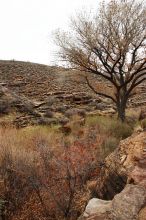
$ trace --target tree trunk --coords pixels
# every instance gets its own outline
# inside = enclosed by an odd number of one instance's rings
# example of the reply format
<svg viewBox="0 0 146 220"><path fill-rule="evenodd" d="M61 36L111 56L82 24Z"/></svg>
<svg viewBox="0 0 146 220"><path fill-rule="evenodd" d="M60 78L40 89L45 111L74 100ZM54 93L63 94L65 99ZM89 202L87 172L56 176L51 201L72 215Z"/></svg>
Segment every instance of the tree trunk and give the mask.
<svg viewBox="0 0 146 220"><path fill-rule="evenodd" d="M123 123L125 121L126 115L125 117L126 106L128 98L129 97L123 96L125 97L121 96L123 97L118 97L117 103L117 107L118 117Z"/></svg>
<svg viewBox="0 0 146 220"><path fill-rule="evenodd" d="M125 120L125 114L126 106L119 105L117 109L118 111L118 117L123 123Z"/></svg>

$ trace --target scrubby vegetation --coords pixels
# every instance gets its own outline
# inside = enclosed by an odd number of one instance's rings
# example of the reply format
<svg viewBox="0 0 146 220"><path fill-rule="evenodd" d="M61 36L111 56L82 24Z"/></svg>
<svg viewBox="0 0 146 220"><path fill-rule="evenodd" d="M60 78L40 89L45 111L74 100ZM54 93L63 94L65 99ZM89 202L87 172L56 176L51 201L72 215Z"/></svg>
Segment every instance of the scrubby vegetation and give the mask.
<svg viewBox="0 0 146 220"><path fill-rule="evenodd" d="M77 219L77 218L83 210L89 197L88 189L86 187L86 182L89 180L94 180L97 176L100 170L104 157L112 151L118 144L121 139L127 137L131 134L133 129L129 124L118 122L115 118L103 117L96 115L92 116L88 116L83 124L79 122L79 117L73 117L68 126L70 129L70 133L64 133L60 125L55 125L51 127L43 126L37 126L24 128L19 130L13 127L0 127L0 173L1 181L0 194L2 199L6 201L6 219L16 220L37 219Z"/></svg>
<svg viewBox="0 0 146 220"><path fill-rule="evenodd" d="M142 156L138 150L132 157L127 157L128 153L122 152L118 148L112 156L108 166L104 160L118 145L121 140L130 136L134 130L141 131L146 128L146 113L145 109L146 81L146 61L145 56L146 52L145 15L145 3L134 0L117 1L110 0L107 4L103 1L98 10L98 14L93 15L82 13L72 19L71 32L56 32L56 40L61 52L57 53L64 62L66 67L69 63L68 69L61 67L53 67L25 62L5 61L0 61L0 209L7 220L76 220L81 214L90 198L93 194L99 198L110 199L122 190L126 183L128 175L124 174L123 168L126 157L129 161L136 164L139 159L141 168L146 164L146 149L143 149ZM100 181L99 186L94 184ZM127 166L131 168L131 162ZM98 189L102 190L97 193Z"/></svg>

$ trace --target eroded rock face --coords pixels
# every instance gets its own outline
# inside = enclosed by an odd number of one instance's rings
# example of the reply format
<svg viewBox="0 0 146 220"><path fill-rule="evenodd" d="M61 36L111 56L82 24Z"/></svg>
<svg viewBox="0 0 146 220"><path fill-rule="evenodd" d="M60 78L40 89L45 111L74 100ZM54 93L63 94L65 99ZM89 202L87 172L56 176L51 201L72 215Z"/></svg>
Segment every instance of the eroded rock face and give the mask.
<svg viewBox="0 0 146 220"><path fill-rule="evenodd" d="M111 199L118 193L120 193L125 186L128 180L129 183L135 182L135 184L140 184L142 180L143 181L145 182L146 174L146 157L145 153L146 143L146 132L142 132L140 133L135 133L130 137L126 139L121 141L117 149L110 155L105 159L105 164L102 169L99 177L97 181L96 193L96 197L102 199L110 200Z"/></svg>
<svg viewBox="0 0 146 220"><path fill-rule="evenodd" d="M79 220L129 220L139 220L138 217L139 212L142 208L146 202L146 189L142 186L137 185L127 184L123 191L115 196L113 200L109 201L102 200L95 198L90 200L82 216ZM142 216L143 212L141 215Z"/></svg>
<svg viewBox="0 0 146 220"><path fill-rule="evenodd" d="M113 200L112 202L111 219L114 220L137 220L139 212L145 203L146 201L146 190L144 187L137 185L128 184L121 193L116 195Z"/></svg>

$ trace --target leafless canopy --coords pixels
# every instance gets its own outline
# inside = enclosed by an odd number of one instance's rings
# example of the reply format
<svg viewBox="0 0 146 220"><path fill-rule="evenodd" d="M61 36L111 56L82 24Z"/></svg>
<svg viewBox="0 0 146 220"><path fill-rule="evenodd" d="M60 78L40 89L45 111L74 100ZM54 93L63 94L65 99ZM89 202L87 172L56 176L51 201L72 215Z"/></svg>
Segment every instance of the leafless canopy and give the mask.
<svg viewBox="0 0 146 220"><path fill-rule="evenodd" d="M56 41L60 48L60 52L59 56L65 61L69 63L72 67L77 69L98 75L111 82L116 91L114 97L108 96L117 104L122 101L124 92L125 103L132 93L133 89L145 80L146 80L146 8L144 2L140 2L135 0L124 0L120 1L112 0L107 4L103 3L98 11L98 13L93 15L85 13L79 14L76 18L72 20L71 32L56 32ZM92 87L89 82L87 83Z"/></svg>

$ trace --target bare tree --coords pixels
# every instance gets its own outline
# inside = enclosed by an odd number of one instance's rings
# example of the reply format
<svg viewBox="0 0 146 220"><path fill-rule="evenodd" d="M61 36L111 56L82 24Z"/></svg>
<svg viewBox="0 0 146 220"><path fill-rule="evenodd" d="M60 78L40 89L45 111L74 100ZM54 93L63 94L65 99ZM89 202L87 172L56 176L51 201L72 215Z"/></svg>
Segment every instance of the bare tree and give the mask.
<svg viewBox="0 0 146 220"><path fill-rule="evenodd" d="M146 8L144 2L140 2L136 0L110 0L108 4L103 3L101 4L97 14L91 15L92 14L83 13L79 15L74 19L72 19L71 32L63 32L57 31L55 39L60 48L60 52L59 55L63 61L68 62L70 66L81 71L83 71L94 74L99 77L103 78L112 84L114 93L112 94L106 94L106 93L97 91L88 78L87 79L87 83L96 93L112 100L116 106L119 118L123 121L125 120L125 111L128 99L135 94L135 88L145 80L146 80Z"/></svg>

